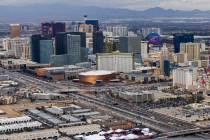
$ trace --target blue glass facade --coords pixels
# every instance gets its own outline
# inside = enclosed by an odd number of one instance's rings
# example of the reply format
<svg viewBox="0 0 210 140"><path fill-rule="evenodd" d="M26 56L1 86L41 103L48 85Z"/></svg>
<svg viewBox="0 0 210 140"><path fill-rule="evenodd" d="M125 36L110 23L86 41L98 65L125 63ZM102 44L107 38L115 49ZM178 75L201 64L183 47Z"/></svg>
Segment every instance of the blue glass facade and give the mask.
<svg viewBox="0 0 210 140"><path fill-rule="evenodd" d="M170 76L170 61L168 60L164 60L164 75L166 76Z"/></svg>
<svg viewBox="0 0 210 140"><path fill-rule="evenodd" d="M58 33L57 35L56 33L55 40L55 54L58 55L67 54L67 33Z"/></svg>
<svg viewBox="0 0 210 140"><path fill-rule="evenodd" d="M175 34L174 37L173 41L174 47L174 51L175 53L179 53L180 51L180 44L183 43L194 42L194 35L192 34Z"/></svg>
<svg viewBox="0 0 210 140"><path fill-rule="evenodd" d="M132 53L134 54L135 62L140 63L141 61L141 42L142 38L140 37L120 37L119 40L119 44L118 49L120 52L127 53Z"/></svg>
<svg viewBox="0 0 210 140"><path fill-rule="evenodd" d="M99 31L100 32L94 32L93 35L93 54L99 53L103 53L104 51L104 39L103 32Z"/></svg>
<svg viewBox="0 0 210 140"><path fill-rule="evenodd" d="M56 46L55 50L55 54L58 55L67 54L67 36L68 34L75 35L80 35L81 44L80 44L82 48L86 48L86 34L81 32L62 32L64 33L60 33L56 34L55 39L55 46Z"/></svg>
<svg viewBox="0 0 210 140"><path fill-rule="evenodd" d="M56 34L61 32L65 32L66 30L66 28L65 23L59 22L54 22L56 23L52 22L51 23L45 22L47 23L42 23L41 26L42 35L44 36L55 37Z"/></svg>
<svg viewBox="0 0 210 140"><path fill-rule="evenodd" d="M86 19L85 24L89 24L93 25L94 31L95 32L99 31L99 21L97 20L87 20Z"/></svg>
<svg viewBox="0 0 210 140"><path fill-rule="evenodd" d="M43 64L47 64L50 62L50 58L52 54L53 56L53 41L51 40L40 40L40 63Z"/></svg>
<svg viewBox="0 0 210 140"><path fill-rule="evenodd" d="M40 41L43 40L50 40L50 38L48 37L43 37L39 34L35 35L33 35L31 36L30 45L30 52L31 60L35 62L40 63Z"/></svg>

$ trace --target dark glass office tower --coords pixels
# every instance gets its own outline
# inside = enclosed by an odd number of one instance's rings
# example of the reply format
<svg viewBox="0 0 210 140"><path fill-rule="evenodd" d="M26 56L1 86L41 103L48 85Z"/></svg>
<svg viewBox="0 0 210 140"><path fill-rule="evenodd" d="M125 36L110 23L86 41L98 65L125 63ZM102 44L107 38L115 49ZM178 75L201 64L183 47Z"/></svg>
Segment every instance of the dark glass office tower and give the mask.
<svg viewBox="0 0 210 140"><path fill-rule="evenodd" d="M80 54L81 52L80 57L81 62L84 62L88 60L88 49L86 47L86 33L82 32L72 32L69 34L74 35L79 35L80 37L80 44L81 42L80 47Z"/></svg>
<svg viewBox="0 0 210 140"><path fill-rule="evenodd" d="M57 33L55 37L55 55L60 55L67 54L67 34L69 33L64 33L66 32L62 33Z"/></svg>
<svg viewBox="0 0 210 140"><path fill-rule="evenodd" d="M40 63L43 64L49 64L50 62L50 58L53 54L54 50L53 45L53 41L51 40L40 40Z"/></svg>
<svg viewBox="0 0 210 140"><path fill-rule="evenodd" d="M175 53L179 53L180 51L180 44L183 43L194 42L194 35L192 34L174 34L173 45L174 43L174 51Z"/></svg>
<svg viewBox="0 0 210 140"><path fill-rule="evenodd" d="M170 61L168 60L164 60L164 75L166 76L170 76Z"/></svg>
<svg viewBox="0 0 210 140"><path fill-rule="evenodd" d="M86 34L81 32L64 32L60 33L57 33L55 37L55 54L58 55L67 54L67 36L68 34L75 35L79 35L80 37L80 44L81 42L80 46L83 48L86 48Z"/></svg>
<svg viewBox="0 0 210 140"><path fill-rule="evenodd" d="M104 39L103 32L101 31L97 31L99 32L94 32L93 35L93 54L99 53L103 53L104 51Z"/></svg>
<svg viewBox="0 0 210 140"><path fill-rule="evenodd" d="M52 23L52 35L54 38L56 34L61 32L65 32L66 31L66 27L65 23L59 22L55 22L57 23Z"/></svg>
<svg viewBox="0 0 210 140"><path fill-rule="evenodd" d="M52 33L52 28L51 23L45 22L47 23L42 23L41 26L41 34L44 36L50 36Z"/></svg>
<svg viewBox="0 0 210 140"><path fill-rule="evenodd" d="M119 44L117 48L117 50L121 51L119 52L128 53L132 53L134 54L135 62L140 63L141 61L141 43L142 37L119 37Z"/></svg>
<svg viewBox="0 0 210 140"><path fill-rule="evenodd" d="M44 37L39 34L35 35L33 35L31 36L30 45L30 52L31 60L35 62L40 63L40 41L43 40L50 40L50 38L48 37Z"/></svg>
<svg viewBox="0 0 210 140"><path fill-rule="evenodd" d="M99 31L99 21L97 20L85 20L85 24L89 24L93 25L94 31L95 32Z"/></svg>
<svg viewBox="0 0 210 140"><path fill-rule="evenodd" d="M80 35L81 45L82 48L86 48L86 33L82 32L70 32L71 35Z"/></svg>
<svg viewBox="0 0 210 140"><path fill-rule="evenodd" d="M52 23L45 22L47 23L42 23L41 27L41 31L43 36L55 37L56 34L61 32L65 32L66 30L66 28L65 23L61 22L50 22Z"/></svg>

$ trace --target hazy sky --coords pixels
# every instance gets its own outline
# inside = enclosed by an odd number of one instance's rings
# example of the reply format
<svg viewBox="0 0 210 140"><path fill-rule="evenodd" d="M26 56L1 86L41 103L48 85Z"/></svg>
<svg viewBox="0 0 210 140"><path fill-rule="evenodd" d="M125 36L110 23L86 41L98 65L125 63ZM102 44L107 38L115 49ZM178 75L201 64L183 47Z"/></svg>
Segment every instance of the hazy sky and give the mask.
<svg viewBox="0 0 210 140"><path fill-rule="evenodd" d="M135 10L142 10L154 7L160 7L168 9L170 8L173 9L190 10L195 9L206 10L210 10L210 0L0 0L0 5L18 5L35 4L52 3L69 4L74 5L93 6L107 7L124 8Z"/></svg>

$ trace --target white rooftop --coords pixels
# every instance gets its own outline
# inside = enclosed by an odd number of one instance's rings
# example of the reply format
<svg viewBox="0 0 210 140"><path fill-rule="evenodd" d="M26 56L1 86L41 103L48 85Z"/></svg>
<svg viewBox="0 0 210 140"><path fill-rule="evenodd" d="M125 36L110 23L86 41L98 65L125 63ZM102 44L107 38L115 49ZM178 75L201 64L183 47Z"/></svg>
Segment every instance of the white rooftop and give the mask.
<svg viewBox="0 0 210 140"><path fill-rule="evenodd" d="M45 70L58 70L71 69L77 69L81 67L74 65L66 65L68 66L58 67L52 67L42 68Z"/></svg>
<svg viewBox="0 0 210 140"><path fill-rule="evenodd" d="M120 94L131 95L129 96L138 95L150 94L154 94L151 92L146 91L138 92L134 92L124 91L126 92L123 92Z"/></svg>
<svg viewBox="0 0 210 140"><path fill-rule="evenodd" d="M79 74L85 76L91 75L89 76L97 76L106 75L113 74L113 71L99 70L94 70L96 71L93 71L83 72Z"/></svg>

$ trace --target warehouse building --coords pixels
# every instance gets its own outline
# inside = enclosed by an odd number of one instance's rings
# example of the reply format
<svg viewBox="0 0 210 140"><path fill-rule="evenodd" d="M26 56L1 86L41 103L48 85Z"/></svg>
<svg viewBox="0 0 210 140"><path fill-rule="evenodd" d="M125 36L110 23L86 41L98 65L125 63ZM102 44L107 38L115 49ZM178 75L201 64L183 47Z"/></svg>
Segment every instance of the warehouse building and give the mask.
<svg viewBox="0 0 210 140"><path fill-rule="evenodd" d="M101 129L100 125L94 124L90 124L88 125L84 125L71 127L61 128L60 127L59 131L69 136L72 136L82 134L92 133L96 132L100 132L101 130Z"/></svg>
<svg viewBox="0 0 210 140"><path fill-rule="evenodd" d="M1 61L0 59L0 63L2 67L6 69L19 70L21 69L21 66L31 64L35 64L37 63L28 60L20 59L2 59Z"/></svg>
<svg viewBox="0 0 210 140"><path fill-rule="evenodd" d="M36 70L36 72L37 76L44 77L46 77L53 80L64 80L64 79L68 80L75 79L79 77L79 73L87 71L86 69L78 66L72 65L67 65L69 66L59 67L55 67L41 68Z"/></svg>
<svg viewBox="0 0 210 140"><path fill-rule="evenodd" d="M159 75L153 75L145 73L141 73L131 72L132 73L120 74L121 79L122 78L130 81L134 81L138 83L142 83L145 84L159 81L160 79Z"/></svg>
<svg viewBox="0 0 210 140"><path fill-rule="evenodd" d="M58 138L60 137L60 135L58 131L59 130L53 129L44 129L46 130L42 130L27 132L19 133L7 135L1 135L1 139L6 140L38 140L43 139Z"/></svg>
<svg viewBox="0 0 210 140"><path fill-rule="evenodd" d="M40 128L42 125L41 123L37 121L34 121L30 118L32 117L26 116L21 116L23 117L9 118L4 118L0 119L0 133L2 134L7 133L20 132L26 130L32 130Z"/></svg>

